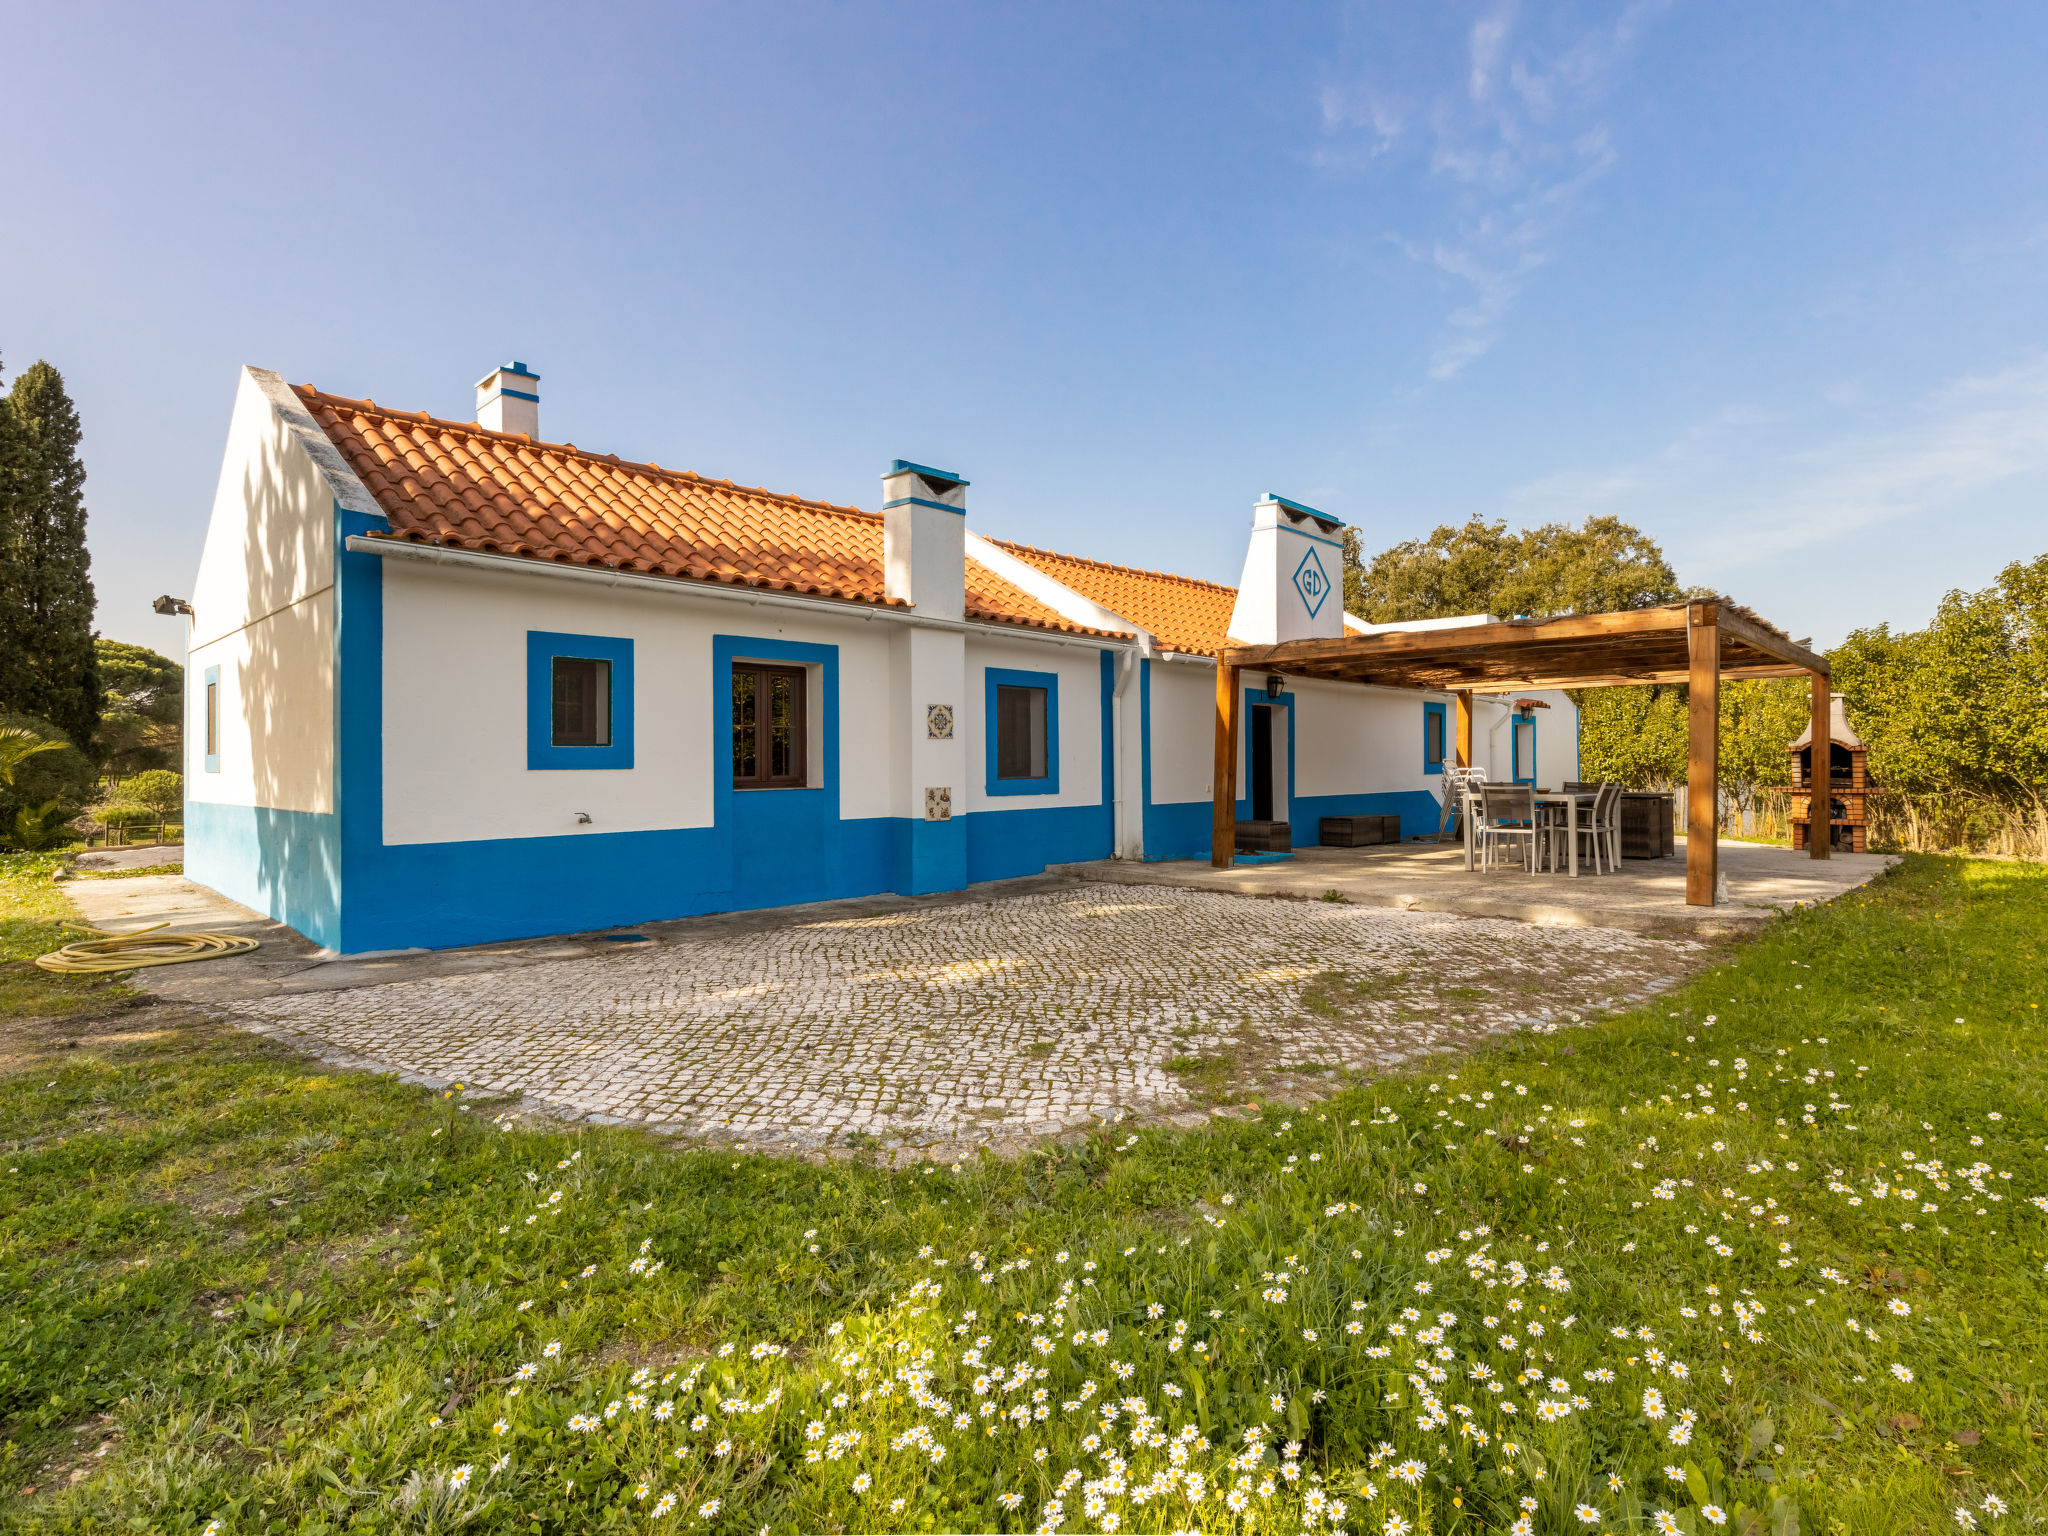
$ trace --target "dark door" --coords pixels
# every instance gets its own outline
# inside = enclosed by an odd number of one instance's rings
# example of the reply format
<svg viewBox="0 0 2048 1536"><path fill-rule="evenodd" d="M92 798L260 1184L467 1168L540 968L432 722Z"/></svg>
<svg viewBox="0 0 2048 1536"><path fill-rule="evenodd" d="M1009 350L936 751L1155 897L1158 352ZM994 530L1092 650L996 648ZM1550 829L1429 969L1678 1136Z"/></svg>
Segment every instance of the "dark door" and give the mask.
<svg viewBox="0 0 2048 1536"><path fill-rule="evenodd" d="M1270 706L1254 705L1250 712L1249 769L1251 819L1270 822L1273 815L1272 746L1273 712Z"/></svg>

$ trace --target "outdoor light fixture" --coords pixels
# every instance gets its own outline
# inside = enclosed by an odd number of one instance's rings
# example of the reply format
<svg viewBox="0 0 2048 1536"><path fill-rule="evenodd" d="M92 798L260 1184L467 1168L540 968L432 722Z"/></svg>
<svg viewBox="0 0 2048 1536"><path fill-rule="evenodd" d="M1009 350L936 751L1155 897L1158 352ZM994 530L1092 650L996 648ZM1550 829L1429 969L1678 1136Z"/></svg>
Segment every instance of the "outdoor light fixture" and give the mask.
<svg viewBox="0 0 2048 1536"><path fill-rule="evenodd" d="M1265 682L1265 690L1268 700L1277 701L1283 694L1285 687L1285 681L1279 674L1269 674Z"/></svg>

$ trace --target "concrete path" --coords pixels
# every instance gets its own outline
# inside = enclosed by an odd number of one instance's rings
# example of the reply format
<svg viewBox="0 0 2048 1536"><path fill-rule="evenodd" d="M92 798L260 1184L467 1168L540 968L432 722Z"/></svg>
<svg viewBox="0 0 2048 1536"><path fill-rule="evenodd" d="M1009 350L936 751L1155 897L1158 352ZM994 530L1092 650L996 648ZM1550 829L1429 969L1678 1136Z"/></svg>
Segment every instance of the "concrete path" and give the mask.
<svg viewBox="0 0 2048 1536"><path fill-rule="evenodd" d="M79 870L104 871L143 868L166 865L183 866L184 850L182 843L92 849L78 855L73 862Z"/></svg>
<svg viewBox="0 0 2048 1536"><path fill-rule="evenodd" d="M71 885L97 921L124 927L171 915L181 927L250 932L265 939L256 955L138 973L137 984L168 997L220 1006L238 1023L346 1065L525 1097L534 1106L698 1136L807 1148L872 1141L910 1155L958 1157L979 1144L1002 1148L1132 1114L1198 1123L1221 1098L1311 1096L1340 1068L1376 1071L1514 1027L1556 1028L1670 987L1707 957L1704 947L1601 928L1568 929L1332 903L1256 901L1221 893L1040 878L936 898L876 898L460 951L337 959L174 876Z"/></svg>
<svg viewBox="0 0 2048 1536"><path fill-rule="evenodd" d="M1421 842L1366 849L1304 848L1286 861L1216 870L1204 860L1145 863L1106 861L1061 866L1075 877L1129 884L1167 885L1251 895L1319 898L1332 891L1353 904L1503 918L1549 926L1600 926L1645 933L1703 937L1754 932L1791 907L1828 901L1866 883L1900 861L1895 855L1839 854L1820 862L1776 846L1721 841L1719 853L1724 899L1712 908L1686 906L1682 838L1678 858L1622 861L1618 871L1601 875L1530 874L1520 868L1466 871L1460 847Z"/></svg>

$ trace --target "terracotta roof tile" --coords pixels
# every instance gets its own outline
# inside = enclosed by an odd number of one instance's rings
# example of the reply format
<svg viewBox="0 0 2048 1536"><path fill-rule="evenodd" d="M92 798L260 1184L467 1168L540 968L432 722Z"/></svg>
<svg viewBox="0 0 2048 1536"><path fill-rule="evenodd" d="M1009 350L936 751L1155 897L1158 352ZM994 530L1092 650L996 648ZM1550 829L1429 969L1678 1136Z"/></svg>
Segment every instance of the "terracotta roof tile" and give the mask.
<svg viewBox="0 0 2048 1536"><path fill-rule="evenodd" d="M309 385L294 388L391 521L391 537L413 542L865 603L908 606L885 595L882 516L555 444L322 393ZM967 616L975 620L1080 634L1110 633L1074 624L971 559L967 564Z"/></svg>
<svg viewBox="0 0 2048 1536"><path fill-rule="evenodd" d="M1164 648L1184 653L1216 655L1225 644L1236 598L1235 588L1175 575L1104 563L997 540L997 546L1151 633Z"/></svg>

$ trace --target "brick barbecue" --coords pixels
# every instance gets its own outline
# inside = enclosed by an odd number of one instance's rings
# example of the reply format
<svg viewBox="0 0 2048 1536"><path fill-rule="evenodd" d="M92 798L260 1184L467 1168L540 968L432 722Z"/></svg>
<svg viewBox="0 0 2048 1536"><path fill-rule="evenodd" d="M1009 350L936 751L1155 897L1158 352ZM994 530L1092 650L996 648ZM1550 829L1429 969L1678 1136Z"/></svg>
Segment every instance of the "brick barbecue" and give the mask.
<svg viewBox="0 0 2048 1536"><path fill-rule="evenodd" d="M1798 851L1810 848L1813 804L1826 784L1830 848L1861 854L1867 850L1867 748L1847 721L1843 694L1832 693L1825 769L1815 764L1813 724L1787 748L1792 768L1790 819L1793 849Z"/></svg>

